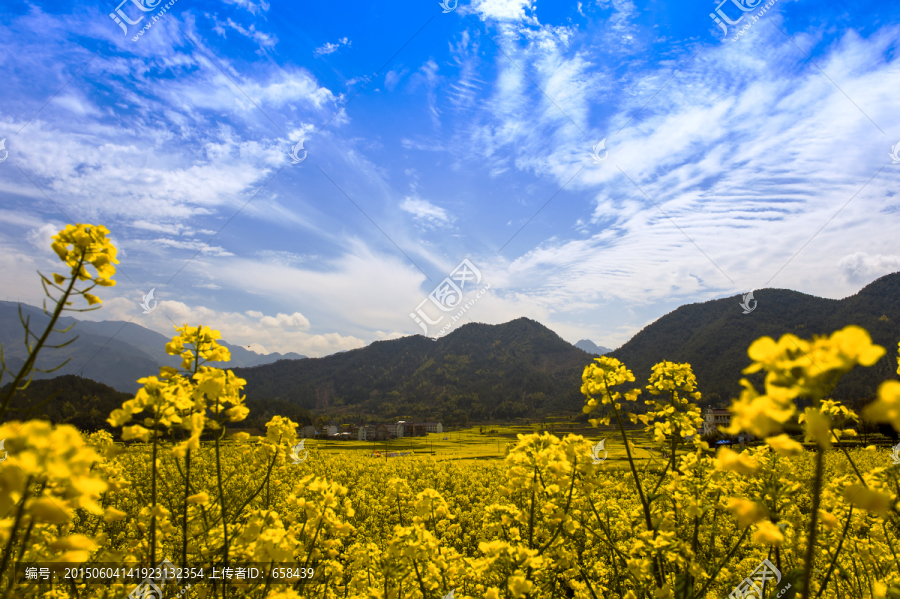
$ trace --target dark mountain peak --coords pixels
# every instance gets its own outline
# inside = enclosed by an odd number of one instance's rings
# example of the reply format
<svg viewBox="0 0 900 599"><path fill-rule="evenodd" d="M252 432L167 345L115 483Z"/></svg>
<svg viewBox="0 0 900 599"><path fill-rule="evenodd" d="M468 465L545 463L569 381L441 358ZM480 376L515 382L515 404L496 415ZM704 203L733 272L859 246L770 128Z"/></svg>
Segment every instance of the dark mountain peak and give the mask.
<svg viewBox="0 0 900 599"><path fill-rule="evenodd" d="M647 380L652 365L664 359L691 363L702 393L712 401L725 401L738 394L742 370L750 364L746 348L759 337L768 336L776 339L789 332L805 339L828 334L852 324L867 329L876 343L888 348L895 347L900 335L900 272L880 278L853 295L840 300L819 297L792 290L767 288L754 290L755 308L746 315L741 306L742 295L682 306L647 326L611 355L621 360L633 371L637 381ZM837 400L873 396L879 381L894 377L896 369L896 353L890 350L874 367L854 370L843 378L832 394Z"/></svg>
<svg viewBox="0 0 900 599"><path fill-rule="evenodd" d="M895 272L878 278L864 287L855 295L859 297L876 297L890 300L896 302L900 296L900 272Z"/></svg>
<svg viewBox="0 0 900 599"><path fill-rule="evenodd" d="M280 362L235 371L248 382L246 389L247 397L280 399L296 403L305 408L334 413L375 414L381 417L439 418L447 422L459 422L465 419L507 419L547 411L578 412L583 402L577 387L569 383L578 378L589 356L566 342L550 329L531 319L521 318L502 324L469 323L462 325L436 341L420 334L374 342L363 348L319 358Z"/></svg>

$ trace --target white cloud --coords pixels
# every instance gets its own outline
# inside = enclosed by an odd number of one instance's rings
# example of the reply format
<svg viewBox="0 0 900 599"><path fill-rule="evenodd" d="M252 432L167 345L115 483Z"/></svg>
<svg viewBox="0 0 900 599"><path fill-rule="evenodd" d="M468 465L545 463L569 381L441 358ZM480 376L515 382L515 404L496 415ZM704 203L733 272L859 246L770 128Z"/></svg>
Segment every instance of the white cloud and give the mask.
<svg viewBox="0 0 900 599"><path fill-rule="evenodd" d="M50 247L52 243L52 236L56 235L62 227L60 225L47 223L36 229L32 229L26 236L27 239L39 252L44 253L51 251Z"/></svg>
<svg viewBox="0 0 900 599"><path fill-rule="evenodd" d="M419 224L428 228L445 227L451 224L453 219L444 209L429 202L423 199L412 197L406 197L400 205L402 210L411 214Z"/></svg>
<svg viewBox="0 0 900 599"><path fill-rule="evenodd" d="M836 264L848 282L855 284L866 284L879 277L900 270L900 255L870 255L864 252L855 252L840 259Z"/></svg>
<svg viewBox="0 0 900 599"><path fill-rule="evenodd" d="M346 37L344 37L339 39L337 43L326 42L325 44L319 47L315 48L313 54L317 57L332 54L338 50L343 46L348 47L353 43Z"/></svg>
<svg viewBox="0 0 900 599"><path fill-rule="evenodd" d="M264 326L271 327L275 327L285 329L308 330L310 327L310 321L299 312L296 312L290 315L280 313L275 317L265 316L260 319L260 323Z"/></svg>
<svg viewBox="0 0 900 599"><path fill-rule="evenodd" d="M241 7L253 14L257 14L268 11L270 7L269 3L264 0L258 3L253 2L249 0L224 0L228 4L233 4Z"/></svg>
<svg viewBox="0 0 900 599"><path fill-rule="evenodd" d="M148 242L150 245L159 245L172 248L194 250L200 250L201 254L211 256L234 256L234 254L219 246L209 245L202 241L184 241L162 238L158 238Z"/></svg>
<svg viewBox="0 0 900 599"><path fill-rule="evenodd" d="M389 91L393 91L403 77L408 73L408 69L402 68L404 69L390 70L385 74L384 85Z"/></svg>
<svg viewBox="0 0 900 599"><path fill-rule="evenodd" d="M217 23L215 28L216 32L225 37L226 33L225 26L257 42L262 47L273 47L277 44L278 40L276 36L272 34L262 32L257 30L253 23L249 27L245 27L229 18L223 23Z"/></svg>
<svg viewBox="0 0 900 599"><path fill-rule="evenodd" d="M262 316L262 320L271 319L276 322L280 321L291 322L290 326L260 326L260 318L241 313L215 310L201 305L190 305L181 301L161 300L155 310L148 315L143 315L136 301L121 297L104 300L102 310L86 313L78 317L93 320L130 320L136 324L156 331L167 336L172 336L172 322L193 324L201 323L221 332L224 341L245 347L255 344L271 352L285 353L291 351L312 357L328 355L337 352L363 347L367 344L362 339L336 333L325 333L311 334L301 329L304 317L298 313L291 315L280 314L276 317Z"/></svg>
<svg viewBox="0 0 900 599"><path fill-rule="evenodd" d="M532 9L533 0L479 0L473 4L473 9L481 14L484 19L491 18L503 21L523 21L530 20L525 11Z"/></svg>

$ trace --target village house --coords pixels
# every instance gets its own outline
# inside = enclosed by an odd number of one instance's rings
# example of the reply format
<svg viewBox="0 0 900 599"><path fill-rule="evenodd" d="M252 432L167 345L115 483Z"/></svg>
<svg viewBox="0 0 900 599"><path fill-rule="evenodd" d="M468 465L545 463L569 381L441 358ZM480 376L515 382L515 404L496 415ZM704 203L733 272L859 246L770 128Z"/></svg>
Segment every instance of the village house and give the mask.
<svg viewBox="0 0 900 599"><path fill-rule="evenodd" d="M746 441L754 440L754 436L748 433L744 432L737 435L730 435L723 430L731 426L732 416L732 412L725 408L708 408L704 417L702 428L699 432L703 435L719 433L717 434L739 440L742 444Z"/></svg>
<svg viewBox="0 0 900 599"><path fill-rule="evenodd" d="M375 440L389 440L391 437L390 433L388 429L388 425L384 424L377 424L375 427Z"/></svg>
<svg viewBox="0 0 900 599"><path fill-rule="evenodd" d="M303 438L315 438L317 432L315 426L306 426L301 429L299 437Z"/></svg>
<svg viewBox="0 0 900 599"><path fill-rule="evenodd" d="M430 432L443 432L442 424L438 422L420 423L410 423L403 421L399 421L395 423L381 424L358 424L353 427L354 436L359 440L384 440L420 436L425 436Z"/></svg>
<svg viewBox="0 0 900 599"><path fill-rule="evenodd" d="M359 424L356 428L357 436L358 440L375 440L375 426L373 425Z"/></svg>
<svg viewBox="0 0 900 599"><path fill-rule="evenodd" d="M732 414L728 409L722 408L708 408L704 416L704 420L702 434L711 434L721 432L720 430L729 427L731 423Z"/></svg>

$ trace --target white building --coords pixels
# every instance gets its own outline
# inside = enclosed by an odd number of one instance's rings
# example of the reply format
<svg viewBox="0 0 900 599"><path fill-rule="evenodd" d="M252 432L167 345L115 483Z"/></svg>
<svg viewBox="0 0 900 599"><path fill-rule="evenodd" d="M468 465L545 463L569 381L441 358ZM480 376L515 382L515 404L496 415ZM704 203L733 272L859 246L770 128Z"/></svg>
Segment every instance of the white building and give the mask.
<svg viewBox="0 0 900 599"><path fill-rule="evenodd" d="M433 433L443 433L443 427L440 422L425 422L424 424L426 432Z"/></svg>
<svg viewBox="0 0 900 599"><path fill-rule="evenodd" d="M722 408L708 408L704 418L702 434L708 434L723 431L719 429L728 428L731 424L732 414L728 409Z"/></svg>
<svg viewBox="0 0 900 599"><path fill-rule="evenodd" d="M333 425L327 425L322 427L322 433L328 436L333 436L337 434L338 430L337 426Z"/></svg>
<svg viewBox="0 0 900 599"><path fill-rule="evenodd" d="M386 424L389 433L392 437L401 438L404 436L404 429L405 421L400 421L393 424Z"/></svg>
<svg viewBox="0 0 900 599"><path fill-rule="evenodd" d="M375 425L360 425L358 431L358 440L373 440L375 437Z"/></svg>
<svg viewBox="0 0 900 599"><path fill-rule="evenodd" d="M316 432L316 428L313 426L306 426L301 429L300 434L300 438L315 438Z"/></svg>

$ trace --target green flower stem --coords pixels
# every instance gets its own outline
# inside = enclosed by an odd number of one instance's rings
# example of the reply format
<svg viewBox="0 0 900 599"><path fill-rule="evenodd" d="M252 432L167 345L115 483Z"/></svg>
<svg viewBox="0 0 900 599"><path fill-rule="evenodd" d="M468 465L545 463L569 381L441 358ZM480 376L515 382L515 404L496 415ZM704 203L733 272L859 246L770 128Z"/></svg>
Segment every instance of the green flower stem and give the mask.
<svg viewBox="0 0 900 599"><path fill-rule="evenodd" d="M649 503L645 497L642 488L630 449L629 442L623 427L620 416L614 402L610 401L615 415L619 430L624 442L628 461L634 478L640 501L642 505L646 523L647 530L652 530L652 520ZM606 391L607 397L609 396L608 390Z"/></svg>
<svg viewBox="0 0 900 599"><path fill-rule="evenodd" d="M77 267L73 268L70 283L58 301L50 320L45 330L29 353L28 357L3 397L0 406L0 419L4 415L12 398L22 381L32 370L39 352L46 342L63 310L77 280L77 273L81 270L86 256L82 253Z"/></svg>
<svg viewBox="0 0 900 599"><path fill-rule="evenodd" d="M643 509L646 523L647 530L652 532L655 540L657 532L652 525L652 517L649 502L645 497L642 488L630 450L629 443L622 424L621 419L615 404L609 394L608 387L605 392L613 409L619 429L625 445L626 453L636 486ZM664 582L660 564L658 559L654 559L654 573L657 584L657 587L662 587Z"/></svg>
<svg viewBox="0 0 900 599"><path fill-rule="evenodd" d="M724 566L732 557L749 532L750 528L747 526L741 536L729 552L720 562L709 579L700 590L700 591L693 596L693 599L699 599L705 596L706 591L713 583Z"/></svg>
<svg viewBox="0 0 900 599"><path fill-rule="evenodd" d="M834 570L839 556L851 522L853 513L853 506L851 505L849 509L847 520L843 529L841 538L835 551L835 553L821 588L817 594L816 599L821 597L827 586Z"/></svg>
<svg viewBox="0 0 900 599"><path fill-rule="evenodd" d="M228 567L229 549L229 542L227 524L227 519L224 490L223 485L221 469L220 442L225 433L225 427L223 426L221 432L215 439L216 466L217 484L222 520L223 532L224 554L223 567ZM227 586L223 584L223 599L226 599L227 590Z"/></svg>
<svg viewBox="0 0 900 599"><path fill-rule="evenodd" d="M0 561L0 577L5 571L10 559L16 539L16 533L24 513L24 507L29 495L29 488L32 478L30 475L25 482L23 494L16 512L15 518L10 529L10 537L4 550L2 561ZM14 585L10 584L6 592L7 594Z"/></svg>
<svg viewBox="0 0 900 599"><path fill-rule="evenodd" d="M183 519L183 532L182 555L182 568L188 568L187 557L188 533L188 498L190 495L190 477L191 455L191 450L187 448L185 458L185 485Z"/></svg>
<svg viewBox="0 0 900 599"><path fill-rule="evenodd" d="M817 448L816 466L814 482L812 492L812 511L810 521L804 565L803 586L801 599L809 599L810 595L810 585L814 555L814 551L817 538L817 533L818 515L821 497L821 489L824 466L824 451L820 444Z"/></svg>
<svg viewBox="0 0 900 599"><path fill-rule="evenodd" d="M156 433L156 424L155 422L153 432L152 461L152 470L151 493L152 497L151 520L150 534L151 538L151 558L150 565L152 568L156 561L156 521L155 508L157 504L157 459L158 439Z"/></svg>

